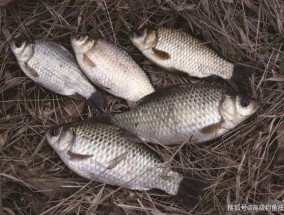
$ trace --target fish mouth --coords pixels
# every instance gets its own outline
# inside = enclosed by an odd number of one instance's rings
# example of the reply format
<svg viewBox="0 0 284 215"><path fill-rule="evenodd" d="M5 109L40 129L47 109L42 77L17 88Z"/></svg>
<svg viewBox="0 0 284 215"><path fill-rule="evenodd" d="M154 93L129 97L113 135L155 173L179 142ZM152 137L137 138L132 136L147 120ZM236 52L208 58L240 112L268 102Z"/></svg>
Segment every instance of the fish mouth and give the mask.
<svg viewBox="0 0 284 215"><path fill-rule="evenodd" d="M142 37L145 33L147 33L145 28L141 28L143 29L138 29L132 32L131 36L134 38L138 38Z"/></svg>
<svg viewBox="0 0 284 215"><path fill-rule="evenodd" d="M57 136L57 137L60 136L62 130L59 126L55 126L50 128L49 128L47 132L46 133L46 138L50 145L51 143L51 146L53 142L52 139Z"/></svg>
<svg viewBox="0 0 284 215"><path fill-rule="evenodd" d="M80 33L75 33L71 35L71 40L73 44L80 45L84 43L88 40L88 35Z"/></svg>
<svg viewBox="0 0 284 215"><path fill-rule="evenodd" d="M13 52L17 54L19 53L23 50L26 44L26 42L18 40L12 40L10 45L12 50L15 51Z"/></svg>
<svg viewBox="0 0 284 215"><path fill-rule="evenodd" d="M73 37L77 40L82 41L86 39L88 37L86 35L82 34L78 33L80 34L77 34Z"/></svg>
<svg viewBox="0 0 284 215"><path fill-rule="evenodd" d="M147 36L148 31L147 28L140 28L142 29L137 29L131 32L129 36L129 38L133 41L135 40L140 41L144 41Z"/></svg>

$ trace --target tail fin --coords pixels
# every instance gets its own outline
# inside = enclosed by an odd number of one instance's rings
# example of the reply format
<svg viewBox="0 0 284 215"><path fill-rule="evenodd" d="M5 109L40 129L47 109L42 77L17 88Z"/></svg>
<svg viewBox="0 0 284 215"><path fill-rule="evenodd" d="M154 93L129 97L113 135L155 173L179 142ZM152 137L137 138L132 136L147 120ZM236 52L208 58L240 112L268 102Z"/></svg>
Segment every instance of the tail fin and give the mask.
<svg viewBox="0 0 284 215"><path fill-rule="evenodd" d="M104 94L97 90L91 95L91 97L89 99L94 106L102 113L103 113L105 108L106 108L107 104L106 99Z"/></svg>
<svg viewBox="0 0 284 215"><path fill-rule="evenodd" d="M179 187L178 193L174 196L175 200L185 207L191 209L197 206L200 200L201 195L203 190L207 187L209 186L205 181L200 178L184 178L181 183Z"/></svg>
<svg viewBox="0 0 284 215"><path fill-rule="evenodd" d="M253 72L257 69L259 65L258 63L253 61L248 61L250 62L236 63L234 64L234 68L232 77L229 80L229 82L234 89L238 92L248 94L249 94L250 96L251 92L249 84L249 78Z"/></svg>

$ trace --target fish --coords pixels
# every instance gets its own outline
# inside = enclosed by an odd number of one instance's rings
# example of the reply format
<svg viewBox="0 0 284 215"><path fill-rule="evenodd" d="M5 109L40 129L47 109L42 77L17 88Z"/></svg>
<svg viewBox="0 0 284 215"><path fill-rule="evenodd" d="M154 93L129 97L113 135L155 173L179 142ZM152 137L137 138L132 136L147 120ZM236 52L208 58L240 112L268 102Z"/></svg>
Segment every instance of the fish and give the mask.
<svg viewBox="0 0 284 215"><path fill-rule="evenodd" d="M247 62L243 64L236 63L232 63L220 57L210 48L195 38L185 32L175 29L162 27L155 29L146 28L141 30L135 31L130 35L130 39L134 46L135 46L150 60L159 66L169 71L187 73L188 75L200 78L205 78L211 76L218 76L228 81L236 90L240 90L240 84L244 85L244 80L252 70L253 62Z"/></svg>
<svg viewBox="0 0 284 215"><path fill-rule="evenodd" d="M145 191L153 189L158 189L175 196L185 192L185 190L191 190L192 195L195 188L194 183L190 184L195 179L187 179L181 174L175 171L167 169L165 164L161 158L153 151L144 144L137 142L132 142L127 139L122 137L121 133L127 132L114 125L88 120L81 121L53 127L49 129L46 135L47 141L59 156L64 163L73 171L82 177L86 179L121 187L127 188L133 190ZM196 197L200 191L195 190ZM186 189L186 184L191 187Z"/></svg>
<svg viewBox="0 0 284 215"><path fill-rule="evenodd" d="M116 96L125 99L130 107L135 106L136 102L154 91L154 89L148 77L138 64L132 59L126 51L105 40L81 34L76 34L71 37L71 43L77 59L78 63L85 74L95 85Z"/></svg>
<svg viewBox="0 0 284 215"><path fill-rule="evenodd" d="M106 115L97 120L112 123L134 134L143 141L157 144L168 145L181 144L186 142L205 142L216 138L226 133L234 128L253 114L259 109L259 102L243 94L238 94L229 84L215 81L201 81L195 84L185 84L173 85L157 91L149 95L142 99L137 107L125 112L110 115Z"/></svg>
<svg viewBox="0 0 284 215"><path fill-rule="evenodd" d="M74 56L69 51L59 44L50 41L40 40L36 40L33 42L22 42L14 40L10 44L11 49L15 56L22 71L31 79L38 84L58 94L71 97L78 100L91 100L96 107L102 112L105 107L106 101L102 93L95 88L88 80L82 72L79 67Z"/></svg>

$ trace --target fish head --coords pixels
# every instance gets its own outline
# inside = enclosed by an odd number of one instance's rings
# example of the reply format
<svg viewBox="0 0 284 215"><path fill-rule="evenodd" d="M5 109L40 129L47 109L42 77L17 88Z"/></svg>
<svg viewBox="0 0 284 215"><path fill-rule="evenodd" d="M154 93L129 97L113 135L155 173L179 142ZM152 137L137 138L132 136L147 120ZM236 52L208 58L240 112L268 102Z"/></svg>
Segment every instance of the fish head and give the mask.
<svg viewBox="0 0 284 215"><path fill-rule="evenodd" d="M70 147L71 147L75 140L75 133L73 129L73 128L65 126L57 126L49 129L46 135L47 136L47 140L49 144L55 151L60 152L64 151L67 152Z"/></svg>
<svg viewBox="0 0 284 215"><path fill-rule="evenodd" d="M232 96L226 95L223 101L222 102L221 109L221 113L224 119L233 123L233 124L237 124L243 121L247 118L255 113L259 108L260 107L258 102L254 99L247 97L249 96L243 95L238 94L234 96Z"/></svg>
<svg viewBox="0 0 284 215"><path fill-rule="evenodd" d="M24 41L24 42L13 40L12 41L10 45L12 51L16 57L18 61L23 62L25 62L29 60L32 56L34 52L34 44L30 43Z"/></svg>
<svg viewBox="0 0 284 215"><path fill-rule="evenodd" d="M80 33L73 35L71 38L71 44L75 53L84 53L88 51L92 48L96 41L92 38L90 36L83 34L78 34Z"/></svg>
<svg viewBox="0 0 284 215"><path fill-rule="evenodd" d="M259 108L260 107L258 102L254 99L252 99L244 95L237 95L236 98L236 104L235 102L236 107L236 111L239 116L246 118L250 116L256 112Z"/></svg>
<svg viewBox="0 0 284 215"><path fill-rule="evenodd" d="M157 40L157 35L155 30L153 30L145 28L145 29L135 31L130 35L130 39L135 46L139 49L143 51L143 50L147 50L152 48L156 46Z"/></svg>

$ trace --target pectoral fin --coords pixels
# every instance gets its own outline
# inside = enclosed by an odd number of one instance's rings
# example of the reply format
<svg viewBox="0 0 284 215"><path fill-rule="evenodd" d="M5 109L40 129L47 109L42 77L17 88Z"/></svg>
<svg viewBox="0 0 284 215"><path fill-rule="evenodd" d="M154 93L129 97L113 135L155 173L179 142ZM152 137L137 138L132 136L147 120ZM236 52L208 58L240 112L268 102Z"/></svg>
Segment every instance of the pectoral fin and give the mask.
<svg viewBox="0 0 284 215"><path fill-rule="evenodd" d="M29 66L27 62L26 61L24 65L26 69L26 70L31 76L35 77L39 77L39 75L34 69Z"/></svg>
<svg viewBox="0 0 284 215"><path fill-rule="evenodd" d="M75 160L79 161L82 160L87 159L93 157L93 155L87 155L83 154L75 153L71 151L68 151L67 153L70 157L70 159L74 161Z"/></svg>
<svg viewBox="0 0 284 215"><path fill-rule="evenodd" d="M217 132L221 127L223 123L223 121L220 121L220 122L212 124L202 128L201 130L200 128L200 132L206 134L210 134L214 133L213 134Z"/></svg>
<svg viewBox="0 0 284 215"><path fill-rule="evenodd" d="M156 49L157 48L152 48L152 52L153 51L155 56L161 60L166 60L170 58L170 54L164 51Z"/></svg>
<svg viewBox="0 0 284 215"><path fill-rule="evenodd" d="M96 64L86 55L88 54L83 54L83 62L87 65L91 67L96 67Z"/></svg>

